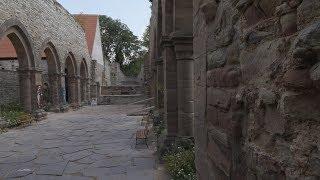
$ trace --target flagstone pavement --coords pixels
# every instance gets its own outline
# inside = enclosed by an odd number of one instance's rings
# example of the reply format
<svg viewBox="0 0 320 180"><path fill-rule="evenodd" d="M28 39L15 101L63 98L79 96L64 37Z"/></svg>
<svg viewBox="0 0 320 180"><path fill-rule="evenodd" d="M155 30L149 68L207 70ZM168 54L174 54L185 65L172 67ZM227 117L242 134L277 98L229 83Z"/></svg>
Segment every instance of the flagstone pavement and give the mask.
<svg viewBox="0 0 320 180"><path fill-rule="evenodd" d="M43 180L160 180L161 178L156 170L156 166L153 148L148 149L145 145L141 143L136 148L134 135L137 129L141 128L140 121L143 117L132 117L126 116L127 113L140 107L127 105L128 106L106 106L86 107L79 110L66 113L53 114L49 114L47 119L22 129L11 130L6 133L0 135L0 179Z"/></svg>

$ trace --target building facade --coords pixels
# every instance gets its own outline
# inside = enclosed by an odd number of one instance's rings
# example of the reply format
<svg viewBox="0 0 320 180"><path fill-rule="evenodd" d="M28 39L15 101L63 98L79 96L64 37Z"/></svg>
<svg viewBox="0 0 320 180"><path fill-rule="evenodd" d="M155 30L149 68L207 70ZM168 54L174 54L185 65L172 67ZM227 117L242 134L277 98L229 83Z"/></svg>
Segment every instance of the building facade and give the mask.
<svg viewBox="0 0 320 180"><path fill-rule="evenodd" d="M104 60L104 57L102 47L100 28L99 15L77 14L79 15L75 15L75 17L79 23L80 23L83 28L85 32L90 55L92 59L92 66L90 70L93 79L91 83L91 97L93 98L97 98L100 96L101 92L101 87L104 86L110 86L111 84L110 71L111 71L109 62Z"/></svg>
<svg viewBox="0 0 320 180"><path fill-rule="evenodd" d="M93 84L97 82L103 85L102 70L104 66L99 33L99 21L96 17L92 45L88 43L85 29L79 23L76 18L67 11L56 0L50 0L10 1L4 0L0 2L0 36L1 40L0 45L0 64L2 65L0 70L1 76L1 102L9 103L17 100L24 107L26 111L33 112L41 108L38 97L43 95L43 89L47 89L50 93L50 102L53 110L58 110L66 104L77 108L82 103L86 103L91 100L90 90ZM91 69L96 70L101 72L91 71Z"/></svg>

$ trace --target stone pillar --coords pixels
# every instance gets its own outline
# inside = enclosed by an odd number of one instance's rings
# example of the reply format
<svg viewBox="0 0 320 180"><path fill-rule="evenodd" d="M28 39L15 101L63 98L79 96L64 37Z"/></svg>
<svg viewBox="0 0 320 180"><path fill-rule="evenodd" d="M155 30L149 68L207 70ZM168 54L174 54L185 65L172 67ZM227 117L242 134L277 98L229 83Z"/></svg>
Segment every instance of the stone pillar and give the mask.
<svg viewBox="0 0 320 180"><path fill-rule="evenodd" d="M90 88L91 88L91 98L99 98L100 94L100 86L98 82L94 82L96 83L92 84Z"/></svg>
<svg viewBox="0 0 320 180"><path fill-rule="evenodd" d="M86 78L86 85L85 83L86 89L87 91L85 95L87 97L85 98L88 104L90 101L90 96L91 92L90 87L90 78Z"/></svg>
<svg viewBox="0 0 320 180"><path fill-rule="evenodd" d="M66 95L66 89L69 87L67 87L65 82L67 77L66 78L66 74L62 73L60 75L61 81L60 88L61 86L60 91L60 97L62 105L66 105L67 104Z"/></svg>
<svg viewBox="0 0 320 180"><path fill-rule="evenodd" d="M80 106L81 99L80 96L81 98L80 91L80 77L78 76L69 76L68 79L70 95L70 102L71 106L78 107Z"/></svg>
<svg viewBox="0 0 320 180"><path fill-rule="evenodd" d="M30 113L34 110L38 109L37 103L33 101L36 100L36 92L35 81L35 77L31 77L34 76L36 76L35 75L34 71L27 69L20 69L18 70L19 76L20 94L20 102L22 106L23 106L25 111Z"/></svg>
<svg viewBox="0 0 320 180"><path fill-rule="evenodd" d="M81 102L82 103L86 102L86 94L87 88L86 83L87 85L86 79L88 78L82 77L81 76L80 84L81 82L80 90L81 96L81 100L80 98Z"/></svg>
<svg viewBox="0 0 320 180"><path fill-rule="evenodd" d="M192 42L193 38L188 36L184 36L182 37L175 37L173 38L175 49L177 65L178 90L178 132L180 136L193 136L194 116L194 86L193 88L194 80L194 71L193 48L193 44Z"/></svg>
<svg viewBox="0 0 320 180"><path fill-rule="evenodd" d="M163 37L162 46L163 44L163 49L164 73L164 113L165 121L167 126L168 136L170 137L174 136L173 137L177 136L178 132L178 110L177 83L177 63L175 57L173 44L171 40L169 40L169 37Z"/></svg>
<svg viewBox="0 0 320 180"><path fill-rule="evenodd" d="M164 79L163 70L163 62L162 58L160 58L156 60L156 105L157 109L162 109L164 105L163 99L164 101L164 96L163 92L164 90L164 86L163 77Z"/></svg>
<svg viewBox="0 0 320 180"><path fill-rule="evenodd" d="M60 108L61 102L62 102L60 98L61 75L56 73L54 74L49 74L49 86L51 94L52 107L53 105L53 110L59 110Z"/></svg>

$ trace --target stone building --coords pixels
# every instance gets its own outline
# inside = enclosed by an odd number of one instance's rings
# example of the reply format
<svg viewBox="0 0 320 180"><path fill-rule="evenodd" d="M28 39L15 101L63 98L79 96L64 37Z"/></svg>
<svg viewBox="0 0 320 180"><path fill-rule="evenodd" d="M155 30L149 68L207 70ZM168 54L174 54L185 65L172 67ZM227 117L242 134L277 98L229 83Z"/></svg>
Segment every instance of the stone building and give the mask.
<svg viewBox="0 0 320 180"><path fill-rule="evenodd" d="M155 96L156 106L160 109L164 108L166 123L167 121L168 132L168 136L193 136L194 101L193 83L194 81L193 70L193 46L192 37L193 33L192 18L193 20L192 12L193 2L191 1L180 0L172 1L162 1L153 1L152 6L153 13L151 18L150 57L149 70L153 80L151 84L151 94Z"/></svg>
<svg viewBox="0 0 320 180"><path fill-rule="evenodd" d="M0 45L13 49L10 59L5 59L9 57L2 56L0 64L6 64L1 71L0 92L0 96L1 100L12 101L8 96L7 92L15 92L17 98L27 111L32 112L39 109L37 97L39 87L44 87L43 74L47 74L48 80L47 80L51 95L52 109L59 110L66 102L72 106L77 107L83 102L87 102L90 97L90 83L94 78L89 71L92 66L92 58L88 48L85 31L70 13L54 0L36 0L20 1L2 0L0 3L0 35L1 41ZM13 69L6 69L8 64L7 60L15 60ZM6 50L0 52L8 52ZM12 93L9 97L13 97Z"/></svg>
<svg viewBox="0 0 320 180"><path fill-rule="evenodd" d="M235 180L248 179L256 180L263 179L309 179L315 180L320 178L320 60L320 1L316 0L171 0L152 0L151 36L149 70L152 75L152 94L158 100L164 98L164 111L167 122L169 136L194 136L196 144L196 160L198 180L231 179ZM164 96L160 97L157 91L157 85L164 83ZM190 117L194 111L194 121Z"/></svg>
<svg viewBox="0 0 320 180"><path fill-rule="evenodd" d="M77 20L81 25L84 29L86 36L87 43L89 50L90 55L92 59L91 63L92 65L90 71L91 75L93 78L93 80L91 84L91 97L93 98L98 97L101 93L101 87L104 86L110 86L111 84L110 73L111 70L109 61L104 61L104 57L102 47L100 28L99 15L97 15L77 14L79 15L75 15L75 16Z"/></svg>

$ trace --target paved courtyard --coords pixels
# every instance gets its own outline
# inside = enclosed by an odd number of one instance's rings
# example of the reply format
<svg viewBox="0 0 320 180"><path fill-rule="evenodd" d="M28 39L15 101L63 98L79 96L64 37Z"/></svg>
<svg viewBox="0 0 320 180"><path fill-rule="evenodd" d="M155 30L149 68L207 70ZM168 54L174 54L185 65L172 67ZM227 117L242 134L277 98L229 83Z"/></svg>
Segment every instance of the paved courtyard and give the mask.
<svg viewBox="0 0 320 180"><path fill-rule="evenodd" d="M23 129L11 130L8 132L0 135L0 179L47 180L97 180L158 180L154 155L154 151L149 149L142 144L135 147L135 139L134 134L137 129L141 128L139 123L142 117L130 117L125 114L140 107L134 106L98 106L96 107L87 107L74 112L63 113L59 114L49 114L47 119L30 126Z"/></svg>

